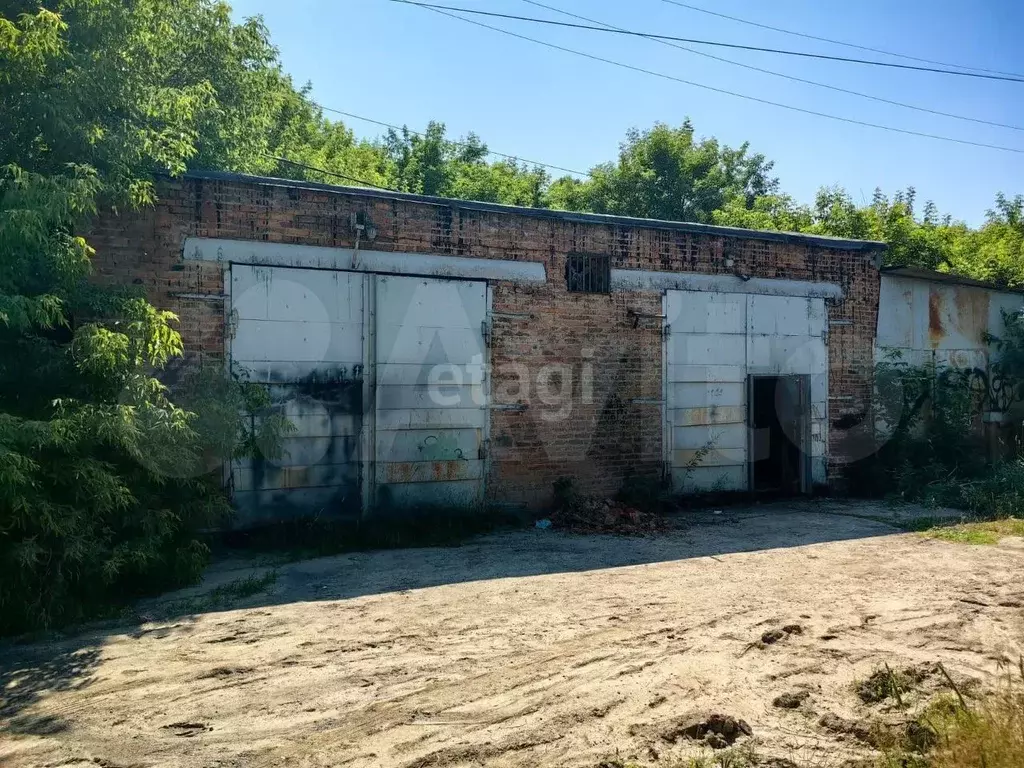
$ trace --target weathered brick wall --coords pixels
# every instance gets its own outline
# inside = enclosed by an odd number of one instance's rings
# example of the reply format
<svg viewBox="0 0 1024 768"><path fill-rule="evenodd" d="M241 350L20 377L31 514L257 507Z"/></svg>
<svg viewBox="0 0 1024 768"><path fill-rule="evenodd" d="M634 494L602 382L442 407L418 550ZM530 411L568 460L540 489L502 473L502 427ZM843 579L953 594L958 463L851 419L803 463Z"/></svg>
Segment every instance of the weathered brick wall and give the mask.
<svg viewBox="0 0 1024 768"><path fill-rule="evenodd" d="M153 303L178 313L187 350L193 355L221 356L224 348L223 277L221 265L182 261L183 238L187 235L352 248L351 213L364 213L378 230L372 249L541 262L549 276L546 285L498 283L494 286L493 372L492 469L487 488L495 502L537 502L546 497L555 478L572 475L593 492L612 493L630 472L655 477L661 473L662 301L659 293L617 292L608 295L568 293L564 280L566 256L573 252L611 254L613 268L729 274L735 269L756 277L835 282L844 288L846 299L830 306L830 445L843 445L844 429L866 410L880 279L869 254L796 244L694 234L680 231L605 223L582 223L411 201L249 182L188 179L161 182L156 209L97 220L90 239L96 250L97 280L142 284ZM572 386L571 411L564 413L563 387ZM528 392L520 386L522 370L529 378ZM509 404L526 405L522 410L500 409Z"/></svg>

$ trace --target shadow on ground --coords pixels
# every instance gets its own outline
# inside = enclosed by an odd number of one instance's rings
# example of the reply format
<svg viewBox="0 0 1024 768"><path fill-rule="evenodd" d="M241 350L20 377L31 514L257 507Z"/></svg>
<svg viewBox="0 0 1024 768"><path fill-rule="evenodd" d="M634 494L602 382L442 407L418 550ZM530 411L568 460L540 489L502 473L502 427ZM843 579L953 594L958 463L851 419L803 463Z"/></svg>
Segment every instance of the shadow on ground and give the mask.
<svg viewBox="0 0 1024 768"><path fill-rule="evenodd" d="M685 513L675 516L670 532L647 537L566 534L549 530L520 530L481 536L455 546L397 549L352 553L294 562L273 562L273 558L244 555L214 562L200 586L139 603L138 612L142 626L118 625L95 626L48 643L0 645L0 729L13 733L42 735L58 733L68 726L59 716L32 716L31 704L50 692L88 687L106 637L113 634L169 636L188 633L198 614L312 601L339 600L468 582L588 571L698 558L719 559L732 554L889 535L902 531L911 520L936 513L917 507L894 508L876 503L823 501L769 504Z"/></svg>
<svg viewBox="0 0 1024 768"><path fill-rule="evenodd" d="M274 574L262 593L233 603L228 608L267 606L300 601L336 600L466 582L578 572L704 557L717 558L732 554L889 535L911 528L915 521L938 513L915 506L891 507L880 503L819 500L802 502L787 502L682 513L672 518L673 528L665 534L642 537L567 534L550 530L527 529L480 536L457 545L358 552L275 564L272 558L241 557L225 559L211 567L202 586L168 595L147 604L144 612L171 619L188 611L219 610L221 606L203 606L203 594Z"/></svg>
<svg viewBox="0 0 1024 768"><path fill-rule="evenodd" d="M24 713L39 697L52 692L72 690L88 686L92 679L91 672L98 664L101 651L94 637L81 637L60 645L53 644L0 647L3 659L0 666L0 729L11 734L52 735L67 729L67 724L63 719L53 715L35 716Z"/></svg>

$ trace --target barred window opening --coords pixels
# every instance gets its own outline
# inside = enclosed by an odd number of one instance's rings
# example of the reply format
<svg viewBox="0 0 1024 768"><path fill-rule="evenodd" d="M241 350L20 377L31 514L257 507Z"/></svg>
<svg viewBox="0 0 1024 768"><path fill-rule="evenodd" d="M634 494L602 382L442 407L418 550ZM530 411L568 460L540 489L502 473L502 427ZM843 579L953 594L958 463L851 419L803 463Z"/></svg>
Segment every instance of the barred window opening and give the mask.
<svg viewBox="0 0 1024 768"><path fill-rule="evenodd" d="M567 257L566 266L566 283L568 292L605 293L610 292L610 257L606 255L578 254L571 254Z"/></svg>

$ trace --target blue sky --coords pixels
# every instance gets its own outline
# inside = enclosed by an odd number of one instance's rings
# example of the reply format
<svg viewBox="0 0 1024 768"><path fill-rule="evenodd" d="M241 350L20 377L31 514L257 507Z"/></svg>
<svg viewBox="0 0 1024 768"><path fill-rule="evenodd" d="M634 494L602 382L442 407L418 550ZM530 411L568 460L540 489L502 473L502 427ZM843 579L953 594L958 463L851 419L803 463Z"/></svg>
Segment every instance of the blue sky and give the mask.
<svg viewBox="0 0 1024 768"><path fill-rule="evenodd" d="M820 185L839 184L866 202L877 185L888 193L913 184L921 200L933 199L941 210L978 225L998 192L1024 193L1024 154L961 145L857 126L756 103L577 57L413 7L377 0L233 0L236 17L263 14L286 69L300 83L310 80L320 104L420 130L432 119L445 122L452 137L475 131L493 150L580 170L614 158L627 129L692 119L698 132L734 146L747 141L773 161L784 191L809 202ZM1024 73L1024 49L1018 43L1024 24L1024 4L1008 0L862 0L856 4L809 0L685 0L690 4L780 27L956 64ZM929 115L751 71L641 39L500 20L479 19L528 36L711 86L853 119L1024 150L1024 132ZM922 107L1024 127L1024 83L997 82L702 47L717 56ZM868 58L884 57L755 28L652 0L544 0L545 4L633 30ZM441 3L535 17L564 18L520 0L434 0ZM377 136L380 127L346 119L359 136Z"/></svg>

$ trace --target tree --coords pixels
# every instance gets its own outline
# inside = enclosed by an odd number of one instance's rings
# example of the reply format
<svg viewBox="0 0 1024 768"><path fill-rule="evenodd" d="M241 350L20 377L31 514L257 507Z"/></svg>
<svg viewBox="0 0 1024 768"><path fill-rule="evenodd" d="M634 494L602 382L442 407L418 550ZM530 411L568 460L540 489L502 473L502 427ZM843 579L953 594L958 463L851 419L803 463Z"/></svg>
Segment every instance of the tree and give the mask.
<svg viewBox="0 0 1024 768"><path fill-rule="evenodd" d="M1024 283L1024 227L1020 219L1022 199L997 195L996 208L989 212L986 223L976 231L949 216L940 216L934 203L926 203L920 216L915 213L916 192L913 188L897 192L891 200L879 190L875 191L871 203L858 206L844 189L832 187L819 190L813 206L800 205L786 195L770 195L757 198L749 209L735 200L714 213L714 223L729 226L820 234L841 237L885 241L888 246L884 259L887 266L916 266L1014 286Z"/></svg>
<svg viewBox="0 0 1024 768"><path fill-rule="evenodd" d="M773 164L760 154L750 154L747 143L736 149L720 145L716 139L696 139L693 125L688 119L678 129L659 123L647 131L630 130L620 149L618 162L599 165L591 170L590 179L584 181L560 180L553 191L552 206L629 216L709 223L715 211L735 201L748 208L759 197L776 191L777 180L769 176Z"/></svg>
<svg viewBox="0 0 1024 768"><path fill-rule="evenodd" d="M538 207L544 206L544 194L550 179L543 170L510 160L488 163L488 148L474 133L458 141L447 140L444 123L431 122L423 133L415 133L405 128L401 131L389 130L382 145L389 167L389 186L402 191L472 200Z"/></svg>
<svg viewBox="0 0 1024 768"><path fill-rule="evenodd" d="M171 313L154 308L140 294L96 288L87 282L92 250L82 235L90 215L105 206L141 206L153 201L153 172L178 173L197 157L228 168L267 138L243 123L273 106L253 89L221 99L218 89L245 85L256 70L272 68L258 26L231 27L225 5L199 0L166 3L155 0L63 0L44 8L9 2L0 16L0 107L5 129L0 135L0 633L77 619L121 596L196 578L207 554L197 532L227 512L228 506L204 460L204 448L248 436L238 419L239 407L254 405L259 393L235 391L201 415L177 406L155 374L183 348ZM202 57L193 48L196 36L211 39L219 54ZM226 425L230 436L211 434L206 427Z"/></svg>
<svg viewBox="0 0 1024 768"><path fill-rule="evenodd" d="M990 280L1016 287L1024 284L1024 196L1020 195L1010 198L1000 193L996 196L995 207L987 213L986 221L977 232L966 232L949 259L949 269L981 279Z"/></svg>

